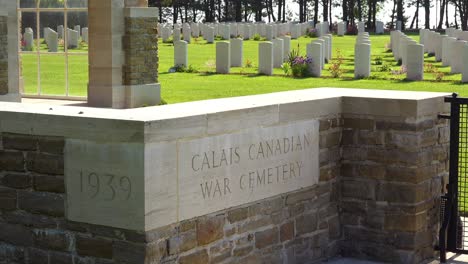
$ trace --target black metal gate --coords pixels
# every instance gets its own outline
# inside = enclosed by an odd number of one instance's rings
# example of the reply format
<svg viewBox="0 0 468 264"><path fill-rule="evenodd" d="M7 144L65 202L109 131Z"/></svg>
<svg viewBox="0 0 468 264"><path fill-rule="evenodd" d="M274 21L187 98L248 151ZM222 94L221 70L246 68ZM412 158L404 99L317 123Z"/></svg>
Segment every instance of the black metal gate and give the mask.
<svg viewBox="0 0 468 264"><path fill-rule="evenodd" d="M451 111L450 116L441 115L440 118L445 118L450 120L450 147L449 176L449 182L447 186L447 193L442 196L441 203L441 227L439 235L440 262L446 263L446 251L463 254L468 254L468 98L458 98L456 93L451 97L444 98L446 102L451 104Z"/></svg>

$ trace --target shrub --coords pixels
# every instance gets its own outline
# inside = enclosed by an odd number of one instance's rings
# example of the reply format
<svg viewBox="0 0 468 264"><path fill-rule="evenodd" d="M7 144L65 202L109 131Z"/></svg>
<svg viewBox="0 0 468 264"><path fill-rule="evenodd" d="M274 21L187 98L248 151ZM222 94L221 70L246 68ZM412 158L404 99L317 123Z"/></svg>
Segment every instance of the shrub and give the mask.
<svg viewBox="0 0 468 264"><path fill-rule="evenodd" d="M346 33L346 35L357 35L358 33L358 29L356 25L348 25Z"/></svg>
<svg viewBox="0 0 468 264"><path fill-rule="evenodd" d="M283 70L286 76L289 76L290 75L291 67L289 63L288 62L284 62L286 63L283 63L281 67Z"/></svg>
<svg viewBox="0 0 468 264"><path fill-rule="evenodd" d="M255 41L261 41L262 38L260 34L256 33L258 34L254 34L253 39Z"/></svg>
<svg viewBox="0 0 468 264"><path fill-rule="evenodd" d="M387 72L391 71L391 68L389 64L382 64L381 66L376 69L380 72Z"/></svg>
<svg viewBox="0 0 468 264"><path fill-rule="evenodd" d="M312 59L305 56L298 56L296 57L295 57L291 64L290 64L292 76L295 77L304 77L308 76L308 69L309 65L312 61Z"/></svg>
<svg viewBox="0 0 468 264"><path fill-rule="evenodd" d="M375 65L382 65L383 63L382 57L379 56L375 58L375 63L374 61Z"/></svg>
<svg viewBox="0 0 468 264"><path fill-rule="evenodd" d="M399 69L395 70L392 70L391 73L393 75L401 75L406 73L407 71L407 70L406 66L402 65Z"/></svg>
<svg viewBox="0 0 468 264"><path fill-rule="evenodd" d="M442 72L438 70L437 71L433 73L433 75L436 81L438 82L443 81L443 79L445 76L446 75Z"/></svg>
<svg viewBox="0 0 468 264"><path fill-rule="evenodd" d="M251 60L247 59L245 65L246 68L252 68L253 66L253 62Z"/></svg>
<svg viewBox="0 0 468 264"><path fill-rule="evenodd" d="M343 56L340 49L337 49L336 52L337 53L336 58L331 61L331 65L329 67L329 71L332 77L335 78L340 78L343 73L343 69L342 71L341 67L343 64L344 63Z"/></svg>
<svg viewBox="0 0 468 264"><path fill-rule="evenodd" d="M190 65L187 67L183 65L177 65L173 68L175 72L184 73L196 73L199 71L192 65Z"/></svg>
<svg viewBox="0 0 468 264"><path fill-rule="evenodd" d="M314 28L309 28L307 31L306 36L311 38L315 38L318 37L318 34L316 29Z"/></svg>

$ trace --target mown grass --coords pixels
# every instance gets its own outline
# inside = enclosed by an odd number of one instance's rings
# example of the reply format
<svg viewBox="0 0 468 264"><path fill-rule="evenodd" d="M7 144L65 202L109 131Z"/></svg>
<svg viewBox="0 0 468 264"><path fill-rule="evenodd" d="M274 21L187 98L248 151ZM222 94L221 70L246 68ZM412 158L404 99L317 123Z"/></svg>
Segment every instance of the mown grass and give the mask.
<svg viewBox="0 0 468 264"><path fill-rule="evenodd" d="M193 39L189 47L189 64L198 72L190 73L169 73L169 69L173 66L173 45L159 42L159 81L162 86L162 98L169 103L174 103L207 99L258 94L299 89L323 87L332 87L424 91L457 92L462 96L468 96L465 85L459 82L461 74L450 75L450 67L442 67L440 63L436 63L434 57L426 57L424 62L432 64L445 75L442 81L436 82L433 73L425 73L425 81L417 82L406 81L404 74L392 74L391 70L397 71L400 67L386 48L386 44L390 42L390 35L376 36L372 35L372 73L370 78L354 80L354 50L355 36L333 37L333 57L336 57L338 50L343 57L343 75L339 78L332 78L326 67L321 78L306 78L296 79L285 75L282 69L274 69L274 76L263 76L257 75L258 58L258 41L244 41L244 63L251 62L251 67L240 67L231 69L231 74L225 75L215 74L215 45L206 43L203 39ZM65 94L64 86L65 80L64 58L51 55L41 55L41 74L42 92L49 94ZM71 95L85 96L88 77L87 70L87 56L69 56L70 67L68 74ZM24 54L23 59L23 73L25 81L26 92L33 93L37 91L37 66L34 55ZM301 54L305 55L306 45L314 39L304 37L298 40L292 40L291 47L298 50ZM376 65L377 57L381 58L382 63L388 65L388 71L381 72L381 65ZM79 51L86 51L87 47L83 46ZM413 38L418 39L418 35Z"/></svg>

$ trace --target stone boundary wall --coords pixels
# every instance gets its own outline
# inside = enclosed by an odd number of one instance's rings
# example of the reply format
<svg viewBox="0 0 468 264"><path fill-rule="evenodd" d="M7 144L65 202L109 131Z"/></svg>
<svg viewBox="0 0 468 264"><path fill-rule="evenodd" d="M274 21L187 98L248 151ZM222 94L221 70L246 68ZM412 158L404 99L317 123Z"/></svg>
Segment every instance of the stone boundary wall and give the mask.
<svg viewBox="0 0 468 264"><path fill-rule="evenodd" d="M396 263L417 263L432 256L438 222L438 199L447 171L448 123L437 121L437 114L448 111L441 94L340 89L314 89L273 94L215 100L140 109L119 110L15 104L8 103L0 105L0 259L5 263L116 263L120 264L143 263L317 263L339 254ZM276 116L274 123L284 124L316 119L319 123L319 149L320 175L318 185L179 221L156 219L161 222L170 221L165 225L145 232L113 227L110 220L106 226L70 221L67 217L67 192L64 183L67 165L64 147L70 139L86 140L100 144L111 142L120 144L166 142L183 138L192 138L199 133L228 134L241 129L271 125L268 116ZM132 215L131 219L140 219L143 215Z"/></svg>
<svg viewBox="0 0 468 264"><path fill-rule="evenodd" d="M9 68L8 67L8 30L7 23L8 17L1 14L0 15L0 69L2 69L0 72L0 95L4 95L8 93L8 70L4 70Z"/></svg>

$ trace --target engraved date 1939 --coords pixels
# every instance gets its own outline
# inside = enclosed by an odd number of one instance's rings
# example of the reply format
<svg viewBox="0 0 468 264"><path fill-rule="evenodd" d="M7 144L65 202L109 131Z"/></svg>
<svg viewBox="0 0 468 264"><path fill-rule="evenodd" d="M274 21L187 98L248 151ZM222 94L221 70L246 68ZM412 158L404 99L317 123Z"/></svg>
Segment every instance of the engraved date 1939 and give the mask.
<svg viewBox="0 0 468 264"><path fill-rule="evenodd" d="M122 200L126 201L130 199L132 192L132 185L131 181L128 177L124 176L119 176L111 174L105 173L86 172L80 171L80 192L88 198L93 199L103 199L106 201Z"/></svg>

